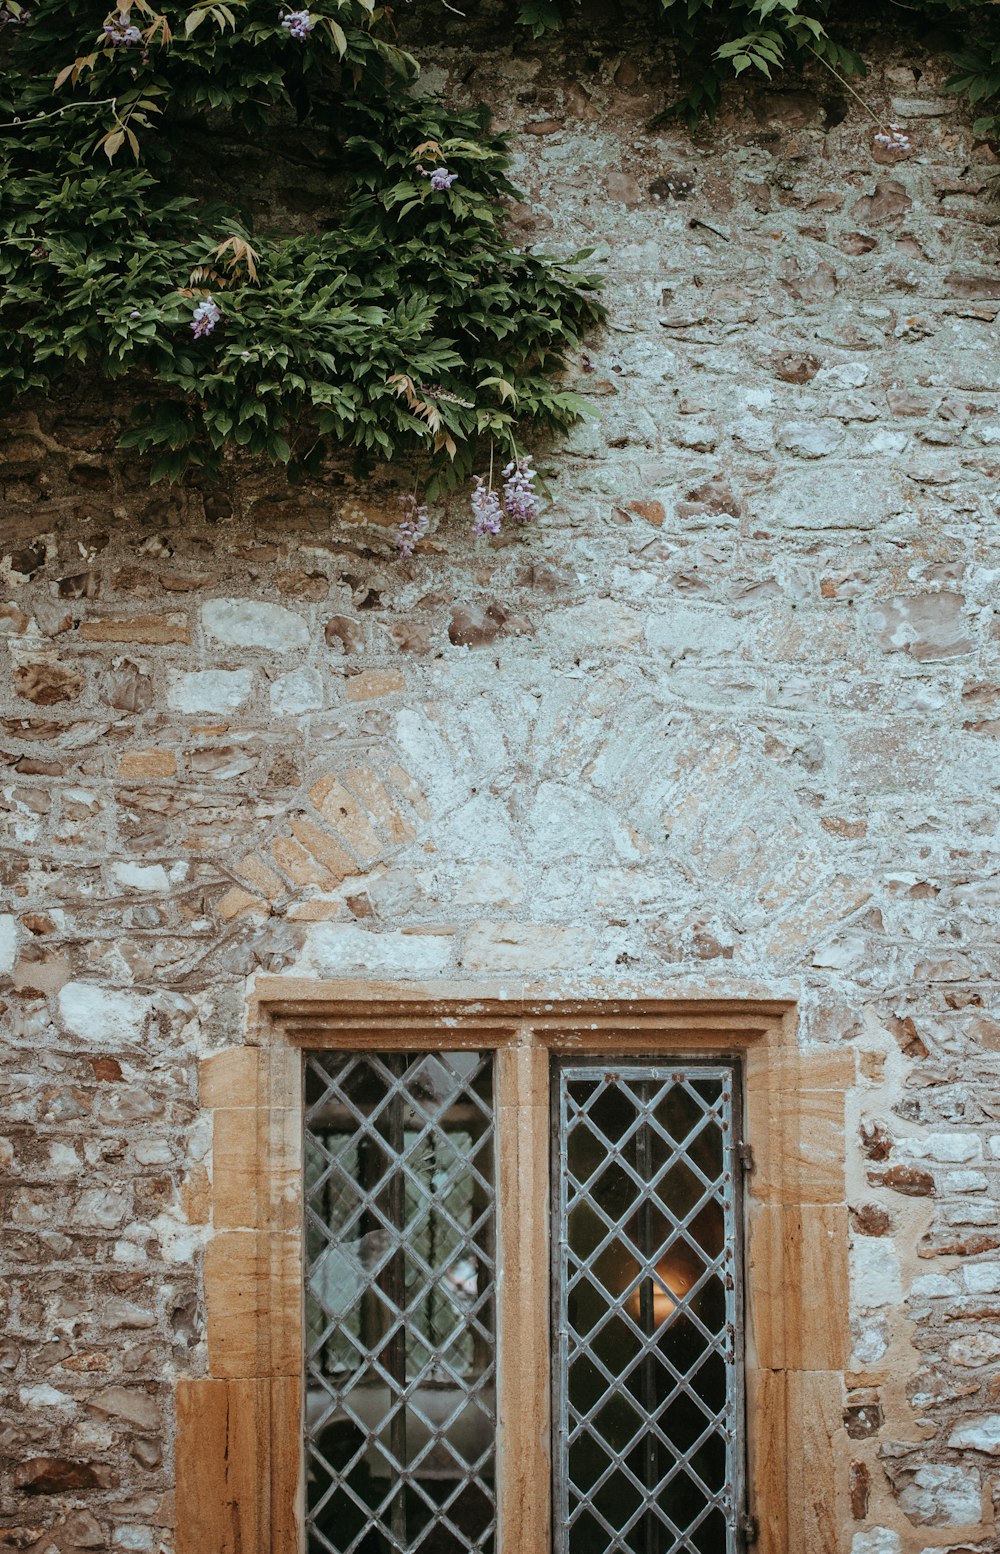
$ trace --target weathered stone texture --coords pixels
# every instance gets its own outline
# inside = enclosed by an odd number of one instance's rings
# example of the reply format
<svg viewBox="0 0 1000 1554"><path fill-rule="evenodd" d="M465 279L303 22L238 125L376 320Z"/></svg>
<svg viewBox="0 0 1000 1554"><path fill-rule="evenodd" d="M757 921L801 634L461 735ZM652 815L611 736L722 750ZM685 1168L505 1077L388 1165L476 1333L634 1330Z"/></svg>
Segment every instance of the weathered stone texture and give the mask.
<svg viewBox="0 0 1000 1554"><path fill-rule="evenodd" d="M824 1551L888 1554L995 1546L991 1502L1000 1442L1000 1033L996 813L1000 688L995 610L1000 442L995 322L1000 306L993 207L977 197L993 161L941 88L947 63L887 56L863 89L908 128L914 155L878 166L862 113L828 114L829 80L733 98L712 130L644 129L670 84L652 45L611 32L539 45L488 38L475 55L436 47L434 81L498 104L518 133L516 230L524 241L603 254L611 327L578 355L571 382L599 411L548 464L552 501L539 528L477 546L459 509L409 564L393 559L391 482L331 467L303 487L235 466L219 489L152 490L111 452L122 407L39 405L10 417L0 461L2 797L0 1159L5 1277L0 1284L0 1548L172 1550L175 1384L192 1410L211 1346L240 1359L240 1326L204 1332L204 1248L216 1228L209 1277L231 1258L250 1306L257 1272L229 1190L209 1225L210 1106L218 1109L218 1169L246 1100L197 1090L199 1059L242 1041L248 980L259 972L497 981L525 975L554 990L658 988L796 999L802 1042L858 1057L847 1095L816 1092L794 1162L812 1188L807 1210L763 1162L758 1276L766 1288L769 1235L795 1235L795 1213L829 1221L849 1252L852 1310L823 1308L832 1263L811 1271L817 1300L798 1327L758 1318L775 1367L846 1368L847 1393L823 1392L846 1518L814 1507ZM848 1129L847 1210L832 1144ZM214 1381L213 1408L249 1383ZM191 1481L223 1469L189 1461Z"/></svg>

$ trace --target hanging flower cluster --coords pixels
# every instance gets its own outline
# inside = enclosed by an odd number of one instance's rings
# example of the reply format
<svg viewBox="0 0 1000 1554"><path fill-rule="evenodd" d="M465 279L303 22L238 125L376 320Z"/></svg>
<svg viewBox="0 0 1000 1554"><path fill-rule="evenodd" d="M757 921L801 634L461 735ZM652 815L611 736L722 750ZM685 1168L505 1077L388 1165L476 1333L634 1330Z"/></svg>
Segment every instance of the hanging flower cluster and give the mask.
<svg viewBox="0 0 1000 1554"><path fill-rule="evenodd" d="M503 503L507 515L516 523L522 524L530 522L537 518L539 510L538 496L534 489L536 475L531 454L518 459L510 461L504 469Z"/></svg>
<svg viewBox="0 0 1000 1554"><path fill-rule="evenodd" d="M427 506L418 504L413 494L400 498L403 511L403 517L398 527L397 544L402 559L409 559L413 555L416 545L424 536L427 530L429 520Z"/></svg>
<svg viewBox="0 0 1000 1554"><path fill-rule="evenodd" d="M908 135L897 126L890 125L887 129L881 129L874 136L874 143L886 151L901 156L908 154L912 148Z"/></svg>
<svg viewBox="0 0 1000 1554"><path fill-rule="evenodd" d="M142 33L138 27L131 22L130 10L112 12L105 20L102 27L103 34L113 47L132 47L141 45L143 41Z"/></svg>
<svg viewBox="0 0 1000 1554"><path fill-rule="evenodd" d="M475 537L499 536L505 518L521 526L539 517L539 499L534 487L536 476L531 455L524 455L508 462L503 471L503 484L500 492L493 486L492 465L489 475L475 475L471 502ZM401 558L409 560L428 529L428 508L412 495L400 497L402 515L395 542Z"/></svg>
<svg viewBox="0 0 1000 1554"><path fill-rule="evenodd" d="M281 26L288 31L289 35L297 41L305 41L316 24L316 18L311 15L307 8L288 12L282 17Z"/></svg>
<svg viewBox="0 0 1000 1554"><path fill-rule="evenodd" d="M210 294L198 304L193 313L191 326L193 334L196 339L204 338L212 332L221 318L221 311L213 298Z"/></svg>
<svg viewBox="0 0 1000 1554"><path fill-rule="evenodd" d="M538 496L534 489L536 475L531 455L524 455L508 463L503 470L503 501L492 486L492 477L476 476L471 502L474 519L474 534L478 537L486 535L497 536L500 532L504 516L518 524L525 524L537 518L539 510Z"/></svg>
<svg viewBox="0 0 1000 1554"><path fill-rule="evenodd" d="M447 191L458 178L458 174L450 172L447 168L442 166L428 172L421 168L422 175L430 179L430 188L435 191Z"/></svg>
<svg viewBox="0 0 1000 1554"><path fill-rule="evenodd" d="M485 477L475 476L475 485L471 500L472 509L475 521L474 532L478 538L487 534L495 536L500 533L503 514L500 500L491 484L487 484Z"/></svg>

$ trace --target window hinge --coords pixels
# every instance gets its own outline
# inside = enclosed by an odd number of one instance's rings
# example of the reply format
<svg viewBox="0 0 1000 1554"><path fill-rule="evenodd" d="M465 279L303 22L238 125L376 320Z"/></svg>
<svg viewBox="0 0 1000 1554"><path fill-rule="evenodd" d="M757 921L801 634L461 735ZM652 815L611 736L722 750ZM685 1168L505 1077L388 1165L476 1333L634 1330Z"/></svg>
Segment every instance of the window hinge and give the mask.
<svg viewBox="0 0 1000 1554"><path fill-rule="evenodd" d="M753 1149L750 1143L744 1141L737 1144L737 1150L741 1167L745 1174L751 1174L755 1169L755 1163Z"/></svg>
<svg viewBox="0 0 1000 1554"><path fill-rule="evenodd" d="M747 1548L756 1543L759 1537L759 1525L756 1517L746 1512L740 1519L738 1531L742 1546Z"/></svg>

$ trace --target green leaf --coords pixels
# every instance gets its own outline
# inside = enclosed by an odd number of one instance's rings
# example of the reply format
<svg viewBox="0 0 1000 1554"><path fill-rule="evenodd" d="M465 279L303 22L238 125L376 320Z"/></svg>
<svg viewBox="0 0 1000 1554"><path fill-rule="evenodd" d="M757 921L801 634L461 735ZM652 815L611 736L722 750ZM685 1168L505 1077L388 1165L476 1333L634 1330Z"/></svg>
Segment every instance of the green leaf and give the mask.
<svg viewBox="0 0 1000 1554"><path fill-rule="evenodd" d="M324 22L328 30L339 57L343 58L348 50L348 40L342 27L332 18L324 18Z"/></svg>

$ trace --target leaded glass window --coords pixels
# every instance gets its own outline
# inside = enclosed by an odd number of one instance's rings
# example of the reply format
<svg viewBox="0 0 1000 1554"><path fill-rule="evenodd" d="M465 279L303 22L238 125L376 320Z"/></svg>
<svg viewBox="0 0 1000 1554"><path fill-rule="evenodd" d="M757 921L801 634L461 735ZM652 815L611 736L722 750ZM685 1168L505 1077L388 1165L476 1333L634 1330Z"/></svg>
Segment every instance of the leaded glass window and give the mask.
<svg viewBox="0 0 1000 1554"><path fill-rule="evenodd" d="M734 1554L741 1495L738 1278L736 1244L733 1071L729 1068L627 1063L610 1066L591 1063L559 1067L553 1136L555 1371L555 1554Z"/></svg>
<svg viewBox="0 0 1000 1554"><path fill-rule="evenodd" d="M311 1053L306 1059L306 1554L736 1554L751 1524L744 1517L738 1069L719 1062L549 1057L535 1048L537 1061L440 1047L431 1051ZM544 1397L551 1370L551 1539ZM552 1248L551 1268L543 1267L546 1228ZM543 1313L550 1280L552 1321Z"/></svg>
<svg viewBox="0 0 1000 1554"><path fill-rule="evenodd" d="M495 1523L495 1242L492 1059L476 1052L312 1054L306 1068L306 1145L307 1517L309 1554L459 1554L493 1550Z"/></svg>

